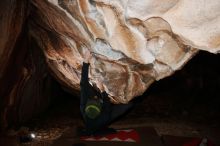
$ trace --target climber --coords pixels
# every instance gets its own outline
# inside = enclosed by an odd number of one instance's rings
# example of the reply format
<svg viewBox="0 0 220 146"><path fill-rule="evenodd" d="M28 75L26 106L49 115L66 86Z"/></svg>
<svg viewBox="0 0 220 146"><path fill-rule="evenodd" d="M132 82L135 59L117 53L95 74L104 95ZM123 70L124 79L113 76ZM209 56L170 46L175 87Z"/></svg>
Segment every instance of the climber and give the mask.
<svg viewBox="0 0 220 146"><path fill-rule="evenodd" d="M89 61L92 55L89 51L87 51L85 57L85 59L83 63L82 71L80 84L81 92L80 105L80 109L85 125L86 130L85 128L83 131L82 129L80 134L83 135L103 135L116 132L115 131L115 130L111 128L107 128L112 122L125 113L133 106L133 102L131 102L127 104L113 104L111 103L107 93L105 91L103 92L97 91L91 84L90 86L88 75L89 65L90 65Z"/></svg>

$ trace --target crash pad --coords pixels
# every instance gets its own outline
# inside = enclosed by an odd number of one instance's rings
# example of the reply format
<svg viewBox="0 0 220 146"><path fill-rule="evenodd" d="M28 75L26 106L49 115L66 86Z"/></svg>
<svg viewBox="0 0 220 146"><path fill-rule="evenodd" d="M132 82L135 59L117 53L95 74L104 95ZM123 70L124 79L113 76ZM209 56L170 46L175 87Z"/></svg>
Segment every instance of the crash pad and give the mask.
<svg viewBox="0 0 220 146"><path fill-rule="evenodd" d="M116 133L98 136L82 136L81 135L80 140L85 141L115 141L128 142L132 142L139 143L140 141L140 136L138 132L136 130L132 129L123 129L121 130L116 130Z"/></svg>
<svg viewBox="0 0 220 146"><path fill-rule="evenodd" d="M140 127L142 128L137 128L117 129L117 133L113 134L106 135L100 136L87 136L81 137L77 135L76 128L71 129L69 130L65 133L58 139L54 142L52 146L100 146L104 146L102 145L109 146L113 146L111 145L117 146L121 146L126 144L126 146L137 146L135 145L144 146L162 146L162 142L161 142L160 138L154 128L148 127Z"/></svg>

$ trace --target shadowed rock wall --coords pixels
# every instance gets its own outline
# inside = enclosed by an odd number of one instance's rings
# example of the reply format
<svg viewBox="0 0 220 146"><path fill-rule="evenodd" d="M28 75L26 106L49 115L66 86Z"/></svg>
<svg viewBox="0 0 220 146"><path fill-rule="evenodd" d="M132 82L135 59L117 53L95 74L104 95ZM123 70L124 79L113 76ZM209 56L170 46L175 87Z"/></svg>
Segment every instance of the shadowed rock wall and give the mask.
<svg viewBox="0 0 220 146"><path fill-rule="evenodd" d="M51 96L52 97L56 94L57 90L54 90L56 83L49 73L47 67L44 55L38 45L29 35L29 28L28 24L29 18L28 16L29 2L25 0L21 1L13 0L7 1L1 1L0 30L0 98L0 128L5 128L11 125L16 125L20 122L23 122L45 110L48 107Z"/></svg>

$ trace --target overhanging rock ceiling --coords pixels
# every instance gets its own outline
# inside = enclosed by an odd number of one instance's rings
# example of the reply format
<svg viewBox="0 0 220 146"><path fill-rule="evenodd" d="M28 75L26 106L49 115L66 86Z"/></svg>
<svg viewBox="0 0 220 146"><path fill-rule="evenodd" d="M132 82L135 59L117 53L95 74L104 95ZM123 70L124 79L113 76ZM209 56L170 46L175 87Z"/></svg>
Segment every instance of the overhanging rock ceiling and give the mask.
<svg viewBox="0 0 220 146"><path fill-rule="evenodd" d="M45 55L50 69L55 77L65 86L75 90L79 90L79 84L81 76L81 70L82 64L86 50L89 50L93 55L90 64L90 78L92 84L96 84L98 81L102 83L106 91L114 102L119 103L126 103L135 97L143 94L146 90L155 80L159 80L170 75L180 68L200 50L205 50L216 54L220 49L220 4L218 0L198 0L194 1L188 0L47 0L31 0L32 6L30 24L31 35L42 49Z"/></svg>

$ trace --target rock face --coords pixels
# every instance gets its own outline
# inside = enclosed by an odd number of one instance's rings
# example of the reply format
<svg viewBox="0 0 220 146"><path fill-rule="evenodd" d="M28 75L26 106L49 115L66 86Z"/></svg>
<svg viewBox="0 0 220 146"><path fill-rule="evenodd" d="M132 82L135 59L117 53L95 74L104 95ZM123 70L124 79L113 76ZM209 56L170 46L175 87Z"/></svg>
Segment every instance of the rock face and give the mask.
<svg viewBox="0 0 220 146"><path fill-rule="evenodd" d="M24 60L27 49L26 45L26 41L22 39L19 39L19 35L24 37L24 32L22 32L22 27L24 26L24 22L27 14L25 10L27 7L27 1L19 2L15 0L9 1L0 1L0 59L0 113L1 119L0 123L0 127L4 127L7 126L6 118L8 120L8 113L13 113L10 111L16 111L15 106L14 108L15 103L19 100L18 95L19 85L23 85L21 84L24 83L24 76L25 72L22 73L22 64ZM10 114L13 115L15 114Z"/></svg>
<svg viewBox="0 0 220 146"><path fill-rule="evenodd" d="M186 0L165 0L167 1L141 0L35 0L25 1L11 0L1 4L0 27L1 25L0 52L0 86L2 87L6 84L5 78L15 77L12 83L8 83L6 87L0 91L5 105L9 105L11 99L16 100L18 99L16 92L23 93L28 92L23 88L15 88L14 84L18 87L27 85L33 81L28 82L23 80L29 75L34 73L30 71L36 68L41 70L39 62L44 57L34 58L40 55L34 51L31 53L27 52L34 49L43 52L46 62L51 74L66 88L70 91L79 91L79 84L81 76L81 71L82 63L85 57L85 53L88 49L92 54L92 58L90 61L90 78L91 84L95 85L100 81L103 85L105 90L114 103L126 103L135 97L144 93L147 89L155 80L159 80L170 75L180 68L200 50L205 50L216 54L220 49L220 3L216 0L198 0L194 1ZM34 65L29 68L25 66L27 56L32 59ZM18 73L13 77L12 70ZM13 70L14 63L18 64ZM38 73L42 76L44 72ZM29 91L34 90L33 86ZM30 56L33 53L35 57Z"/></svg>
<svg viewBox="0 0 220 146"><path fill-rule="evenodd" d="M28 22L28 13L29 5L28 1L24 0L21 1L17 0L2 0L0 3L0 71L0 131L10 125L16 125L20 122L23 122L28 119L38 114L44 110L49 105L50 97L54 97L57 93L56 83L48 72L46 62L43 53L34 40L29 37Z"/></svg>
<svg viewBox="0 0 220 146"><path fill-rule="evenodd" d="M85 50L91 51L93 55L90 68L90 73L91 83L95 84L99 81L103 83L105 90L115 103L126 103L136 96L140 95L155 81L170 75L176 70L180 69L197 51L194 47L211 50L217 49L218 46L213 46L208 39L212 37L216 37L216 33L211 33L213 22L210 25L208 19L203 19L209 17L207 8L217 7L220 4L211 5L209 1L194 2L179 0L169 0L165 2L161 1L156 2L151 0L145 1L138 0L134 1L120 0L113 0L109 1L103 0L75 0L71 1L67 0L52 0L44 1L32 0L33 9L31 13L33 20L31 20L31 34L35 39L43 50L50 68L53 73L62 84L73 89L79 90L79 84L82 64ZM211 6L198 8L199 10L195 9L198 3ZM205 30L201 27L201 23L207 26L211 26L210 30ZM204 33L208 34L204 37L200 35ZM202 15L197 16L198 12ZM187 16L190 15L190 20ZM206 42L202 43L204 39Z"/></svg>

